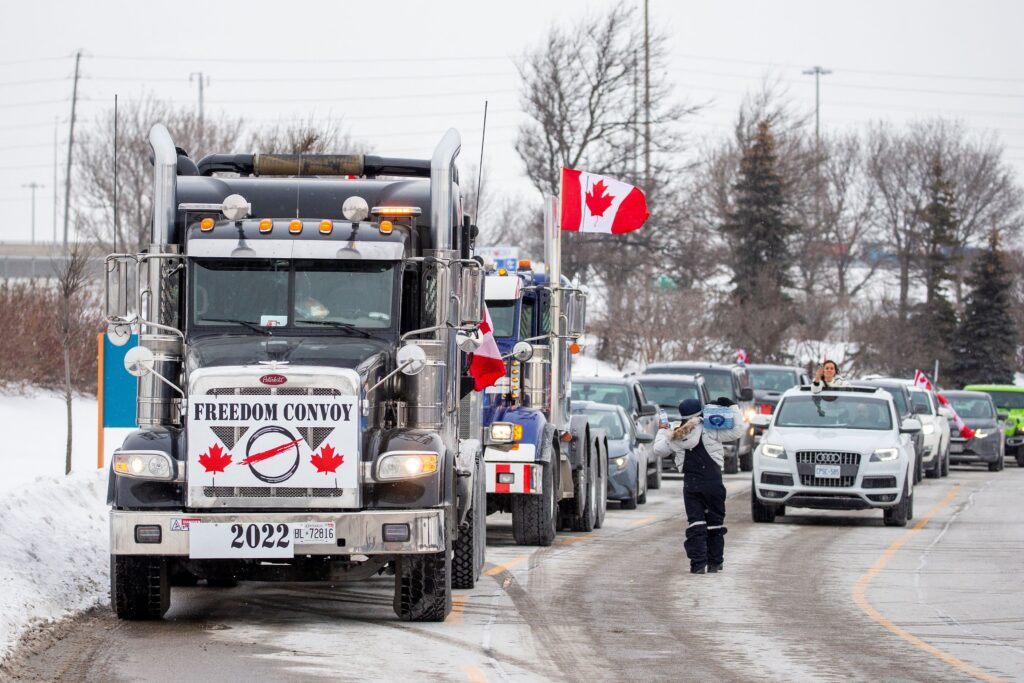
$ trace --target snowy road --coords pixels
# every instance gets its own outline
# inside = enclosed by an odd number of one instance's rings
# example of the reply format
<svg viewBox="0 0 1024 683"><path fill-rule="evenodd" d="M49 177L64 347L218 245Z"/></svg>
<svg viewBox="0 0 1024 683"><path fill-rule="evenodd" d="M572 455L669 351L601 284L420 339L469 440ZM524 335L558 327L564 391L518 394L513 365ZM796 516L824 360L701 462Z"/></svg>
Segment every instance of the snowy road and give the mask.
<svg viewBox="0 0 1024 683"><path fill-rule="evenodd" d="M592 535L561 534L550 549L512 546L510 520L490 517L487 574L473 591L457 591L454 612L445 624L408 624L396 621L391 610L392 578L349 584L243 584L234 589L176 588L167 620L155 623L120 623L107 611L96 611L60 626L8 664L19 680L150 681L441 680L445 681L762 680L1024 680L1024 471L1011 465L1002 473L957 467L948 479L924 481L916 490L916 527L884 528L880 512L832 513L793 511L770 526L750 522L748 475L727 476L730 499L725 573L690 576L682 553L681 482L673 478L636 511L609 510L605 528Z"/></svg>

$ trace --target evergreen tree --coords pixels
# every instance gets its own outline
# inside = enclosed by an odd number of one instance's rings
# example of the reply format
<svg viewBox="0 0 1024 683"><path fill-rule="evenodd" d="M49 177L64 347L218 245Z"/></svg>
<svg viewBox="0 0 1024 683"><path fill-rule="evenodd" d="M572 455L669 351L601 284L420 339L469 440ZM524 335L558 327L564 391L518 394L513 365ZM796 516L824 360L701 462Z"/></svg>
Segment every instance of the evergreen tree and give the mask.
<svg viewBox="0 0 1024 683"><path fill-rule="evenodd" d="M737 303L755 303L761 294L759 288L767 284L774 290L763 294L769 299L777 299L777 295L791 284L789 275L790 259L788 242L795 230L785 219L786 201L784 182L778 170L774 136L768 120L760 120L752 143L745 149L740 162L739 176L735 186L735 207L722 227L732 249L733 296Z"/></svg>
<svg viewBox="0 0 1024 683"><path fill-rule="evenodd" d="M948 179L940 156L935 156L930 169L929 202L921 214L922 223L921 238L924 255L922 267L926 290L925 301L917 306L911 321L916 340L913 353L901 356L908 363L907 370L931 368L936 359L944 369L950 367L953 358L952 349L955 345L957 333L957 318L954 308L946 296L943 285L951 278L950 267L958 222L952 185Z"/></svg>
<svg viewBox="0 0 1024 683"><path fill-rule="evenodd" d="M980 254L973 265L967 282L970 289L965 302L965 311L959 328L952 374L957 383L1013 383L1018 336L1011 315L1011 279L1003 256L999 249L997 232L993 231L987 250Z"/></svg>

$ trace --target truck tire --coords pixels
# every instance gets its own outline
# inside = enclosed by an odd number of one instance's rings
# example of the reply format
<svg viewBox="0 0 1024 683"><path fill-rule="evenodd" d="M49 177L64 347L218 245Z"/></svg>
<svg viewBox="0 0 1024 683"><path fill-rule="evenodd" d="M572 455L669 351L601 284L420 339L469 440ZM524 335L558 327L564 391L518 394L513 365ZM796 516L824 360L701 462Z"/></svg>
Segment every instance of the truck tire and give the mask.
<svg viewBox="0 0 1024 683"><path fill-rule="evenodd" d="M403 621L426 622L441 622L446 619L452 608L451 578L452 574L450 543L446 543L447 549L439 553L419 555L400 555L396 561L394 603L394 611Z"/></svg>
<svg viewBox="0 0 1024 683"><path fill-rule="evenodd" d="M777 515L776 509L772 506L761 503L756 494L754 487L751 487L751 510L752 518L755 523L773 523Z"/></svg>
<svg viewBox="0 0 1024 683"><path fill-rule="evenodd" d="M465 528L460 528L458 536L453 545L452 572L452 587L458 589L470 589L474 587L484 563L486 540L486 485L482 457L477 455L474 471L473 499L467 517Z"/></svg>
<svg viewBox="0 0 1024 683"><path fill-rule="evenodd" d="M133 556L111 555L111 604L116 614L120 619L131 620L151 620L160 619L168 610L170 603L170 584L166 559L156 556Z"/></svg>
<svg viewBox="0 0 1024 683"><path fill-rule="evenodd" d="M887 508L883 511L883 521L885 526L898 527L904 527L907 525L911 512L908 490L908 484L905 482L900 502L895 506Z"/></svg>
<svg viewBox="0 0 1024 683"><path fill-rule="evenodd" d="M753 451L751 451L746 454L739 456L738 460L739 462L739 469L744 472L748 472L752 471L753 467Z"/></svg>
<svg viewBox="0 0 1024 683"><path fill-rule="evenodd" d="M552 472L558 465L558 460L554 460L540 465L542 486L542 492L538 494L517 494L512 496L512 524L514 541L519 545L550 546L555 538L558 513L556 499L556 478Z"/></svg>
<svg viewBox="0 0 1024 683"><path fill-rule="evenodd" d="M587 465L584 469L580 470L574 480L574 496L585 496L581 513L568 515L571 530L579 532L590 532L594 530L597 517L597 511L599 496L598 483L600 479L597 461L597 449L589 446L586 461ZM569 501L570 506L576 501Z"/></svg>
<svg viewBox="0 0 1024 683"><path fill-rule="evenodd" d="M606 448L598 453L596 462L600 468L600 473L597 487L599 492L597 508L597 519L595 520L594 529L602 528L606 516L607 506L607 489L608 485L607 474L607 457Z"/></svg>
<svg viewBox="0 0 1024 683"><path fill-rule="evenodd" d="M662 458L659 456L655 456L655 470L653 473L649 473L647 479L648 488L652 490L657 490L661 488L662 484Z"/></svg>

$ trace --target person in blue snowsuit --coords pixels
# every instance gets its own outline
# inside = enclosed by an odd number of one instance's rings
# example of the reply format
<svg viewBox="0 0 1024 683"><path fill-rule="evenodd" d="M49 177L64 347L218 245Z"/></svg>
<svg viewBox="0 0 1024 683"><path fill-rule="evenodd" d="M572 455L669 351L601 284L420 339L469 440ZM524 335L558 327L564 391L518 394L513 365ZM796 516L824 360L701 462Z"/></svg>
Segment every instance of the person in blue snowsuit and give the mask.
<svg viewBox="0 0 1024 683"><path fill-rule="evenodd" d="M678 404L682 422L676 429L660 429L656 437L653 451L660 457L673 457L677 467L684 475L684 502L688 522L684 547L690 562L691 572L697 574L722 571L724 564L725 506L726 492L722 477L722 468L724 461L724 444L741 437L746 427L738 408L729 398L721 397L714 403L731 409L733 416L733 427L728 429L704 429L702 417L702 407L698 399L687 399Z"/></svg>

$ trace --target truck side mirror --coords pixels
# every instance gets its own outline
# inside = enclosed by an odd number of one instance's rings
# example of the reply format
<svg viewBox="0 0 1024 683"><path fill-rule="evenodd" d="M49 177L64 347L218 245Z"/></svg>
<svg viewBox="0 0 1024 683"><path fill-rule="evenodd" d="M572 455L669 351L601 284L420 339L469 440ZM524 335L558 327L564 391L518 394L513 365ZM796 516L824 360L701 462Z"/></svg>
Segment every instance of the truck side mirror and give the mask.
<svg viewBox="0 0 1024 683"><path fill-rule="evenodd" d="M560 307L566 320L566 329L561 332L566 336L575 339L584 335L586 308L586 292L582 289L571 288L559 290L560 302Z"/></svg>
<svg viewBox="0 0 1024 683"><path fill-rule="evenodd" d="M133 255L115 254L108 256L105 260L106 277L105 282L105 318L108 323L117 324L131 324L137 319L137 299L139 287L139 280L138 259Z"/></svg>
<svg viewBox="0 0 1024 683"><path fill-rule="evenodd" d="M128 350L124 358L124 366L127 372L136 377L141 377L148 373L153 371L155 360L153 351L147 347L139 345Z"/></svg>
<svg viewBox="0 0 1024 683"><path fill-rule="evenodd" d="M478 325L483 317L484 285L484 277L483 270L475 261L473 266L464 263L461 269L461 280L459 296L460 305L459 318L459 326Z"/></svg>
<svg viewBox="0 0 1024 683"><path fill-rule="evenodd" d="M516 360L520 362L525 362L531 359L534 351L533 347L529 342L523 341L518 341L513 347L511 355Z"/></svg>
<svg viewBox="0 0 1024 683"><path fill-rule="evenodd" d="M399 369L404 375L413 376L419 374L424 368L426 364L426 353L419 345L413 344L407 344L399 349L396 355L396 361Z"/></svg>

